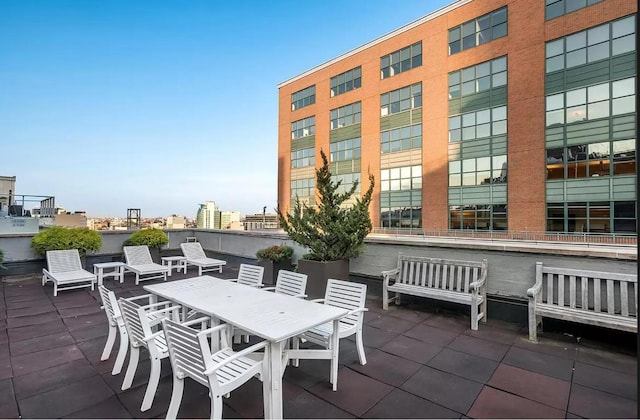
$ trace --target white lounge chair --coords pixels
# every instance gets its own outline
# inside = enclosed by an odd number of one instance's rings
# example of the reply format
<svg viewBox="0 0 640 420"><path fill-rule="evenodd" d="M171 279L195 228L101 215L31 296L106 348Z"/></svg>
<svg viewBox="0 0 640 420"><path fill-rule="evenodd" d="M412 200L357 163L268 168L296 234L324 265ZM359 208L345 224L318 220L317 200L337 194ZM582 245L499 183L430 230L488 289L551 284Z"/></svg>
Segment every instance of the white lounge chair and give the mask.
<svg viewBox="0 0 640 420"><path fill-rule="evenodd" d="M94 283L97 282L97 277L92 273L83 269L78 250L74 249L71 250L63 250L47 251L46 256L48 270L43 268L42 285L44 286L48 280L54 283L54 296L57 296L58 291L87 287L91 287L94 291Z"/></svg>
<svg viewBox="0 0 640 420"><path fill-rule="evenodd" d="M180 243L182 251L187 260L187 267L190 265L194 265L198 267L200 277L204 272L217 271L222 274L222 266L226 265L226 261L211 258L207 257L199 242Z"/></svg>
<svg viewBox="0 0 640 420"><path fill-rule="evenodd" d="M354 334L356 335L356 344L361 366L366 364L362 335L362 327L365 309L366 294L367 286L364 284L332 279L328 280L324 299L317 299L312 301L317 302L322 302L326 305L330 305L350 310L348 314L339 320L339 330L338 339L348 337ZM333 322L328 322L303 333L293 339L293 350L299 349L299 340L303 339L322 346L328 349L331 349L331 338L333 334ZM337 375L337 365L332 362L331 371L331 383L335 384L335 380ZM298 360L293 361L294 366L298 366Z"/></svg>
<svg viewBox="0 0 640 420"><path fill-rule="evenodd" d="M140 281L160 278L166 281L169 267L154 263L148 248L145 244L138 246L124 246L123 250L126 262L125 267L125 272L128 271L135 273L136 277L135 284L138 285Z"/></svg>
<svg viewBox="0 0 640 420"><path fill-rule="evenodd" d="M189 377L210 389L211 406L210 419L218 419L222 418L222 396L238 388L256 375L261 378L266 368L264 353L255 353L267 346L266 340L238 352L233 351L227 340L227 323L201 331L194 329L189 326L201 322L196 320L181 324L165 318L162 322L169 351L173 374L173 388L172 395L166 418L176 419L184 390L184 378ZM266 394L263 399L268 400Z"/></svg>
<svg viewBox="0 0 640 420"><path fill-rule="evenodd" d="M121 389L126 390L131 387L139 361L139 349L144 346L149 352L151 367L148 383L141 407L141 411L145 411L151 408L158 385L161 371L161 360L169 357L165 336L160 324L163 318L171 316L177 321L182 308L168 301L142 306L130 300L120 298L118 302L129 337L130 356L128 366Z"/></svg>

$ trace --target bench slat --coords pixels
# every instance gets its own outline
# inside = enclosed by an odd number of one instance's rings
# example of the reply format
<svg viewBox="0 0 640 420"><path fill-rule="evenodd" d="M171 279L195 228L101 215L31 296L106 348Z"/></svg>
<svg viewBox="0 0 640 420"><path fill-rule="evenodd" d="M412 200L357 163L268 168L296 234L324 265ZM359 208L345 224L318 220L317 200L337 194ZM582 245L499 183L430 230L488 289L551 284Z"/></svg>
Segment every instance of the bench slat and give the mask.
<svg viewBox="0 0 640 420"><path fill-rule="evenodd" d="M565 294L564 289L565 284L564 275L559 275L558 278L558 294L557 301L559 306L564 306L564 298ZM553 288L553 282L550 287ZM553 300L549 303L553 303L554 301ZM553 280L553 275L551 277Z"/></svg>
<svg viewBox="0 0 640 420"><path fill-rule="evenodd" d="M432 263L428 263L429 267L429 272L428 279L429 279L428 283L428 287L434 287L434 272L433 274L434 268L434 264Z"/></svg>
<svg viewBox="0 0 640 420"><path fill-rule="evenodd" d="M435 281L434 288L440 288L441 269L441 265L440 264L436 264L435 271Z"/></svg>
<svg viewBox="0 0 640 420"><path fill-rule="evenodd" d="M601 312L601 279L597 278L594 278L594 310L597 312Z"/></svg>
<svg viewBox="0 0 640 420"><path fill-rule="evenodd" d="M463 271L462 267L459 267L457 271L457 281L456 290L459 291L464 291L465 293L468 291L463 289Z"/></svg>
<svg viewBox="0 0 640 420"><path fill-rule="evenodd" d="M614 294L614 284L613 280L607 280L607 313L612 314L614 314L615 309Z"/></svg>
<svg viewBox="0 0 640 420"><path fill-rule="evenodd" d="M575 276L571 276L569 277L570 297L570 307L573 309L577 308L576 307L576 278Z"/></svg>
<svg viewBox="0 0 640 420"><path fill-rule="evenodd" d="M621 314L626 317L630 316L629 315L628 304L628 286L627 282L621 282L620 287L621 309Z"/></svg>
<svg viewBox="0 0 640 420"><path fill-rule="evenodd" d="M583 308L588 309L589 304L588 299L588 278L582 276L581 281L581 305L579 305Z"/></svg>

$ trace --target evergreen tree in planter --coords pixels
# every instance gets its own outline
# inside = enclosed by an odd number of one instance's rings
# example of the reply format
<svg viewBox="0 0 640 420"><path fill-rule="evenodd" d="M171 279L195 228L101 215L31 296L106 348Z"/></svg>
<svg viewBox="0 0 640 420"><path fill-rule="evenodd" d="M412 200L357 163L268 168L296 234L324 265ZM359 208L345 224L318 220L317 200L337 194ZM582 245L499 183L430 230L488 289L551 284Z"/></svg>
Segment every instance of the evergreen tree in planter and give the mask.
<svg viewBox="0 0 640 420"><path fill-rule="evenodd" d="M168 235L160 229L154 228L146 228L134 232L128 239L124 241L123 246L134 246L145 245L149 248L152 258L156 263L160 263L160 248L167 245L169 241Z"/></svg>
<svg viewBox="0 0 640 420"><path fill-rule="evenodd" d="M310 252L298 261L298 271L308 275L307 295L311 298L324 297L327 278L348 279L349 267L348 263L350 258L355 258L365 250L364 240L372 228L368 207L371 201L375 183L373 175L369 174L370 185L362 197L356 197L355 203L351 205L344 203L354 195L358 185L357 180L348 191L340 192L341 181L333 182L326 154L321 149L322 166L316 170L316 182L317 198L315 206L310 206L296 198L295 204L291 212L284 215L278 210L279 221L282 227L292 240L308 248ZM317 261L323 264L312 264Z"/></svg>

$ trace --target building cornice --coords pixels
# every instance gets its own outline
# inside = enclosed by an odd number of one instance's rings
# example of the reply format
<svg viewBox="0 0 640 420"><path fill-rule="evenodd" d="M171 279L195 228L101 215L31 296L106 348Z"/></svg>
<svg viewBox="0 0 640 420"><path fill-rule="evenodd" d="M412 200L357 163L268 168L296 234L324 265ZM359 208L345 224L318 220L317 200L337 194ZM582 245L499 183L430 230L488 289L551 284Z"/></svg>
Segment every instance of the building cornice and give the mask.
<svg viewBox="0 0 640 420"><path fill-rule="evenodd" d="M307 76L322 69L327 67L358 53L369 48L410 30L422 24L445 14L475 0L458 0L406 25L403 26L397 29L345 53L308 70L296 76L278 84L278 89Z"/></svg>

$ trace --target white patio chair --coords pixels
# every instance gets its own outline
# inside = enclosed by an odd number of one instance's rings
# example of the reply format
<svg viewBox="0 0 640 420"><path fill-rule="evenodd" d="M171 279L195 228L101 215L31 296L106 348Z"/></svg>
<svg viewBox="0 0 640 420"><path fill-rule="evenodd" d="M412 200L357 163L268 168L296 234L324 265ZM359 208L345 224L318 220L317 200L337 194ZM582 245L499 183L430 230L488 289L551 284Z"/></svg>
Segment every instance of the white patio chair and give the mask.
<svg viewBox="0 0 640 420"><path fill-rule="evenodd" d="M349 310L349 314L339 319L339 327L338 340L356 334L356 345L361 365L366 365L366 359L362 336L362 326L364 318L366 294L367 286L364 284L332 279L328 280L324 299L317 299L312 301L317 302L322 302L326 305L330 305ZM333 322L328 322L303 333L293 339L293 347L295 350L299 349L299 340L302 339L322 346L327 349L331 349L331 340L333 333ZM330 379L334 384L337 374L337 366L332 363ZM293 365L298 367L298 359L293 359Z"/></svg>
<svg viewBox="0 0 640 420"><path fill-rule="evenodd" d="M256 375L261 379L266 367L264 353L255 353L267 346L266 340L238 352L234 352L227 342L228 324L220 325L201 331L189 327L200 320L196 320L181 324L164 318L163 322L173 373L173 388L172 395L166 418L176 419L184 390L184 378L189 377L210 389L211 406L210 419L218 419L222 418L222 396L227 394L241 386Z"/></svg>
<svg viewBox="0 0 640 420"><path fill-rule="evenodd" d="M217 271L222 274L222 266L226 265L226 261L211 258L207 257L199 242L180 243L182 252L187 259L187 265L194 265L198 267L200 276L205 272Z"/></svg>
<svg viewBox="0 0 640 420"><path fill-rule="evenodd" d="M305 294L308 276L306 274L284 270L279 270L275 287L270 287L264 288L261 290L273 291L276 293L302 298L306 298L308 296Z"/></svg>
<svg viewBox="0 0 640 420"><path fill-rule="evenodd" d="M247 264L240 264L238 275L237 279L228 279L231 281L241 284L245 285L259 288L263 286L264 267L262 266Z"/></svg>
<svg viewBox="0 0 640 420"><path fill-rule="evenodd" d="M130 300L120 298L118 302L129 338L130 355L128 366L121 389L126 390L131 387L139 361L139 351L141 347L147 348L150 356L151 369L148 383L140 411L147 411L152 405L159 381L161 369L161 360L168 357L168 352L164 333L160 326L162 319L166 317L171 316L178 321L181 307L168 301L142 306ZM143 295L147 297L152 295Z"/></svg>
<svg viewBox="0 0 640 420"><path fill-rule="evenodd" d="M262 290L273 291L276 293L302 298L306 298L308 296L305 294L308 275L301 273L293 272L285 270L279 270L275 287L270 287L262 288ZM234 332L234 343L240 343L240 337L244 337L245 344L249 342L249 334L245 331L237 329Z"/></svg>
<svg viewBox="0 0 640 420"><path fill-rule="evenodd" d="M54 286L54 296L57 296L58 291L87 287L91 287L94 291L94 283L97 282L97 275L83 269L78 249L72 249L69 250L46 251L47 269L42 269L43 274L42 279L42 287L49 281L53 282Z"/></svg>
<svg viewBox="0 0 640 420"><path fill-rule="evenodd" d="M135 284L138 285L140 281L160 278L166 281L169 268L160 264L154 263L147 245L140 245L138 246L124 246L123 250L126 262L125 267L125 272L128 271L135 273L136 277Z"/></svg>

